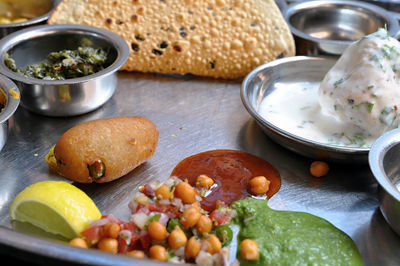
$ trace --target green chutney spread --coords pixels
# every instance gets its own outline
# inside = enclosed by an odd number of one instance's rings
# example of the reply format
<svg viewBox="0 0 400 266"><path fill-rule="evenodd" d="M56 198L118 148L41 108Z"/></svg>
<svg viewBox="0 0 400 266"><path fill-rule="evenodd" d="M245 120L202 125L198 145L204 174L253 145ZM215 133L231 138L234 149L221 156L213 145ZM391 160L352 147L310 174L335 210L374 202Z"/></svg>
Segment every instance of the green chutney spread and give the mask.
<svg viewBox="0 0 400 266"><path fill-rule="evenodd" d="M13 71L25 76L28 77L46 80L62 80L87 76L103 70L106 66L107 53L104 49L88 47L78 47L77 50L65 50L57 52L52 52L48 55L46 60L37 65L29 65L24 69L17 67L14 59L6 53L4 61L7 67Z"/></svg>
<svg viewBox="0 0 400 266"><path fill-rule="evenodd" d="M358 250L351 238L327 221L319 217L307 213L287 211L279 211L268 208L267 201L250 198L237 201L231 205L238 212L234 222L240 226L240 231L238 235L238 242L248 238L257 241L259 252L259 258L255 261L248 261L241 259L239 251L238 255L241 265L364 265Z"/></svg>

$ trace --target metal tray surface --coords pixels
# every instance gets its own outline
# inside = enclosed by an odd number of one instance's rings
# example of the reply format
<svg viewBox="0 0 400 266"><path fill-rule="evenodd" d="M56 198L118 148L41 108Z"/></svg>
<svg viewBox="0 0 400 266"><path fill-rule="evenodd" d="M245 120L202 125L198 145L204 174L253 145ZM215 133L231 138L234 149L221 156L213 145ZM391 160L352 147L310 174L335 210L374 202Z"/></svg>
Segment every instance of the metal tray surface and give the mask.
<svg viewBox="0 0 400 266"><path fill-rule="evenodd" d="M240 97L241 80L233 81L207 79L188 76L181 77L120 72L119 83L115 95L100 109L81 116L66 118L54 118L37 115L20 107L10 121L9 138L0 155L0 253L20 257L40 263L55 262L101 265L144 265L143 261L120 255L113 255L93 250L83 250L55 241L19 233L12 230L9 222L8 213L11 202L20 191L30 184L45 180L65 180L49 171L44 159L47 152L55 143L63 132L81 122L99 118L126 115L147 117L156 124L160 133L159 142L155 155L147 162L122 178L107 184L73 184L86 192L95 202L103 214L113 214L121 219L129 220L128 204L138 186L155 179L167 179L176 164L187 156L213 149L236 149L251 153L268 161L278 169L282 178L282 185L280 191L268 201L271 208L283 210L304 211L323 217L348 234L356 243L362 255L366 265L400 265L400 237L395 234L386 223L378 208L377 185L367 165L355 166L330 164L331 172L325 178L312 178L309 173L309 166L312 160L285 149L268 138L243 107ZM162 265L153 261L146 261L146 265Z"/></svg>

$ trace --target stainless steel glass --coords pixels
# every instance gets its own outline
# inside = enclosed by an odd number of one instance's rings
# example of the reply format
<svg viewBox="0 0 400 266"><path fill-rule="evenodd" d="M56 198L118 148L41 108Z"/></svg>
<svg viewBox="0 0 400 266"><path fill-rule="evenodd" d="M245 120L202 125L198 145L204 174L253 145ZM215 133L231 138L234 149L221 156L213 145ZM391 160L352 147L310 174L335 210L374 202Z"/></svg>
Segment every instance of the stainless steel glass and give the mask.
<svg viewBox="0 0 400 266"><path fill-rule="evenodd" d="M370 167L380 187L379 194L380 204L381 202L380 208L385 218L395 232L400 236L400 129L397 129L390 131L380 137L372 146L369 155L369 161Z"/></svg>
<svg viewBox="0 0 400 266"><path fill-rule="evenodd" d="M380 28L386 27L391 37L396 37L399 30L399 23L393 14L378 6L360 1L326 0L321 0L317 1L300 1L289 5L283 12L283 14L295 38L297 55L308 55L312 56L323 55L331 55L338 56L353 42L358 40L362 37L376 31Z"/></svg>
<svg viewBox="0 0 400 266"><path fill-rule="evenodd" d="M5 95L6 100L6 104L2 111L0 109L0 152L7 141L8 132L9 120L16 110L20 102L19 94L20 94L19 90L15 84L11 80L4 76L0 74L0 94Z"/></svg>
<svg viewBox="0 0 400 266"><path fill-rule="evenodd" d="M21 105L30 110L37 113L50 116L70 116L82 114L93 110L104 104L113 94L117 85L117 71L127 61L129 54L129 46L123 38L116 34L103 29L80 25L44 25L25 29L9 35L0 40L0 72L14 80L21 91ZM17 66L24 68L28 65L37 64L43 61L49 53L66 49L74 50L86 43L109 50L108 61L109 66L104 70L88 76L64 80L44 80L26 77L14 72L7 67L4 62L5 53L10 54L15 59Z"/></svg>

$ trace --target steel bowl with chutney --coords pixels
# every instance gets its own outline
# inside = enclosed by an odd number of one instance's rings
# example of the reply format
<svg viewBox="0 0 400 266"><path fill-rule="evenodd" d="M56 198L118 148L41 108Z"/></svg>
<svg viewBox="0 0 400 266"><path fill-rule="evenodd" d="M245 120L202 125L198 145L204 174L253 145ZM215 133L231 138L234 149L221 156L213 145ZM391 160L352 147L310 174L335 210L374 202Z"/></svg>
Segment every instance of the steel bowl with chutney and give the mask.
<svg viewBox="0 0 400 266"><path fill-rule="evenodd" d="M372 146L369 155L369 165L374 176L379 185L379 190L380 210L391 228L400 236L400 129L395 129L384 134L376 140L376 141Z"/></svg>
<svg viewBox="0 0 400 266"><path fill-rule="evenodd" d="M47 20L55 8L62 0L0 0L0 38L1 38L11 33L25 28L42 24L46 23Z"/></svg>
<svg viewBox="0 0 400 266"><path fill-rule="evenodd" d="M0 74L0 152L7 141L9 120L16 110L20 102L20 93L15 83L6 77Z"/></svg>
<svg viewBox="0 0 400 266"><path fill-rule="evenodd" d="M290 5L282 12L295 39L296 45L297 55L306 55L310 56L327 55L339 56L351 43L358 40L362 37L377 31L380 28L387 28L390 36L395 37L399 30L399 23L392 13L378 6L360 1L326 0L319 0L315 1L309 1L297 2Z"/></svg>
<svg viewBox="0 0 400 266"><path fill-rule="evenodd" d="M71 116L83 114L96 109L101 106L111 98L117 86L117 72L127 60L129 55L129 46L123 38L116 34L103 29L81 25L43 25L29 28L13 33L0 40L0 72L13 80L21 90L21 105L25 108L40 114L50 116ZM42 79L16 72L9 68L10 57L18 69L27 69L31 66L36 66L29 73L39 72L37 66L45 60L51 52L70 51L78 51L83 47L87 47L108 52L104 63L104 67L97 72L82 76L78 76L64 79ZM70 62L62 59L62 65L69 64L71 69L78 65L74 60ZM55 71L59 66L50 68ZM95 57L90 54L90 58Z"/></svg>

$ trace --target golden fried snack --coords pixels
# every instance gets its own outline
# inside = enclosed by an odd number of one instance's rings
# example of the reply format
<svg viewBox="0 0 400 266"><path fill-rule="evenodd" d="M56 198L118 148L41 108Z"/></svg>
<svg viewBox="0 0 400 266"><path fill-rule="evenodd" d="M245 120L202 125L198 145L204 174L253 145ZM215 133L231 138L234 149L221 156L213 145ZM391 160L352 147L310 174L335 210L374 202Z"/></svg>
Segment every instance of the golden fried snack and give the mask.
<svg viewBox="0 0 400 266"><path fill-rule="evenodd" d="M100 119L83 123L72 128L65 132L60 138L54 147L45 158L50 167L66 178L82 183L88 183L95 182L99 183L108 182L118 178L126 174L147 160L154 154L158 141L158 132L155 125L148 119L141 117L116 117L112 118Z"/></svg>

